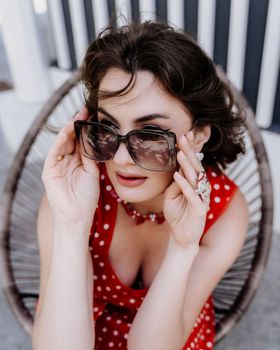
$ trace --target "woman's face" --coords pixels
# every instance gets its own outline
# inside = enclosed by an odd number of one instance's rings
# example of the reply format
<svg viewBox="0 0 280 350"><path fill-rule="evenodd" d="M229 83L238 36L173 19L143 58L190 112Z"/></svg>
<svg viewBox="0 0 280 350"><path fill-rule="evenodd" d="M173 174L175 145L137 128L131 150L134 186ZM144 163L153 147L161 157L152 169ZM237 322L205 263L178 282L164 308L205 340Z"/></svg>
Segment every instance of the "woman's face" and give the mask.
<svg viewBox="0 0 280 350"><path fill-rule="evenodd" d="M137 73L134 87L126 95L107 98L99 101L98 110L98 120L104 122L104 118L107 125L114 126L119 134L123 135L127 134L130 130L141 129L150 125L156 126L165 129L169 129L176 134L177 138L181 135L186 133L190 129L192 124L191 119L182 105L177 99L167 93L155 79L153 75L147 71L141 71ZM171 182L173 178L173 171L165 172L146 170L137 165L133 160L129 154L124 143L121 143L113 159L106 162L106 167L108 175L119 197L128 202L135 203L146 202L162 195L167 187ZM111 69L106 74L101 82L100 91L115 91L124 87L130 79L130 75L123 71L118 69ZM152 115L157 115L157 117L148 117L144 119L143 117Z"/></svg>

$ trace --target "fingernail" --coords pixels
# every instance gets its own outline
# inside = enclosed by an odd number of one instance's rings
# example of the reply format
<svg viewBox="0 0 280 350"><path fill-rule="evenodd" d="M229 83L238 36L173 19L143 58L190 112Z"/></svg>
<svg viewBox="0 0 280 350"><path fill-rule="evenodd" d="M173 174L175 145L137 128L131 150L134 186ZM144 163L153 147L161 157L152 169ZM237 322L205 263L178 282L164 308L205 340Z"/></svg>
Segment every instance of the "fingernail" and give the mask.
<svg viewBox="0 0 280 350"><path fill-rule="evenodd" d="M192 141L193 137L193 131L189 131L187 135L189 139L191 139Z"/></svg>

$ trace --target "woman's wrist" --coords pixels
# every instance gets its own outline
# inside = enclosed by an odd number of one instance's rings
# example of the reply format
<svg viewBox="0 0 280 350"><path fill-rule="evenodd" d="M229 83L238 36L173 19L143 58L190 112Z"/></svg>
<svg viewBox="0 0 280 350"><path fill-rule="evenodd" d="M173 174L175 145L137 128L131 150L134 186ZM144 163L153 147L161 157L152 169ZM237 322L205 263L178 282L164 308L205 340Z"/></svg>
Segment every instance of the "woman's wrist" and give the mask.
<svg viewBox="0 0 280 350"><path fill-rule="evenodd" d="M84 220L72 222L62 222L58 220L55 220L54 224L54 228L55 236L60 236L63 240L65 236L66 237L65 239L86 240L88 241L91 227L93 218L90 220Z"/></svg>
<svg viewBox="0 0 280 350"><path fill-rule="evenodd" d="M175 238L173 234L171 232L168 246L168 250L171 252L175 251L177 255L178 254L182 254L184 256L188 255L193 255L194 257L198 254L199 250L199 243L193 243L183 246L178 243Z"/></svg>

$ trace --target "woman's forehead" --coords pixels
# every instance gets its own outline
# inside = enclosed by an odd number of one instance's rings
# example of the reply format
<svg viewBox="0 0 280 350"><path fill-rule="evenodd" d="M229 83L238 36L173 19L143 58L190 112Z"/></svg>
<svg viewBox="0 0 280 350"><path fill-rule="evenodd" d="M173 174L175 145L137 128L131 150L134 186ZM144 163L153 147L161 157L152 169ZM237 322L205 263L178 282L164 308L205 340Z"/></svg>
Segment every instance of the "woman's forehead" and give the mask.
<svg viewBox="0 0 280 350"><path fill-rule="evenodd" d="M180 101L166 91L159 82L153 75L153 74L147 71L138 71L133 82L133 87L129 86L128 92L124 94L102 99L99 102L99 106L107 110L120 110L124 109L131 110L137 109L137 114L141 113L143 115L150 113L158 113L172 116L174 114L182 113L186 113L185 109L182 105ZM131 75L119 69L111 69L105 75L100 85L100 91L112 92L117 91L125 87L129 82L131 78Z"/></svg>

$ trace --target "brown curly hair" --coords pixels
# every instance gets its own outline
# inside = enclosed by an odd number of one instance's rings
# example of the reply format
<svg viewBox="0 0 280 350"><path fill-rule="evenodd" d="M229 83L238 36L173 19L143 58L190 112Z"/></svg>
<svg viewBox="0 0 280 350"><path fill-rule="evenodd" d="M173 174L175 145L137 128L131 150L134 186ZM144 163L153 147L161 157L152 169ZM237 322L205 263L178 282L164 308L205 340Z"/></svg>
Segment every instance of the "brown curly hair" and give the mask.
<svg viewBox="0 0 280 350"><path fill-rule="evenodd" d="M151 72L167 91L178 99L190 114L197 129L206 125L211 125L211 137L204 145L202 150L204 154L203 165L206 169L210 167L219 174L230 163L234 162L240 154L245 153L245 145L243 135L246 129L242 113L233 110L233 97L229 87L218 77L215 66L212 61L199 46L195 41L193 37L185 33L176 31L166 24L147 21L141 24L133 23L118 29L111 25L98 35L97 39L92 42L88 48L81 69L81 78L86 88L85 102L90 114L95 118L99 99L126 94L133 86L137 71L144 70ZM101 81L109 68L118 68L132 75L128 84L121 90L112 92L100 91L99 88Z"/></svg>

